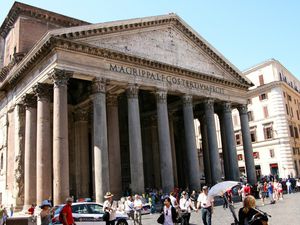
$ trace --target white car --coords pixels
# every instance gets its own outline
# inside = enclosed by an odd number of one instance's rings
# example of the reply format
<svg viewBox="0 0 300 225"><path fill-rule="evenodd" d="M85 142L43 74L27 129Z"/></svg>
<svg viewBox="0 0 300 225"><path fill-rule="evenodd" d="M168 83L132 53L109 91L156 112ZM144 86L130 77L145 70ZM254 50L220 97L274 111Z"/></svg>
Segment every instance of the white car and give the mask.
<svg viewBox="0 0 300 225"><path fill-rule="evenodd" d="M102 225L107 224L103 220L102 218L104 213L102 204L100 204L92 202L81 202L77 203L73 203L72 206L72 214L75 221L77 225ZM116 214L116 225L128 225L127 221L128 217L126 213L124 213L117 211ZM61 223L59 219L59 215L64 205L59 205L55 211L52 221L53 224L61 224Z"/></svg>

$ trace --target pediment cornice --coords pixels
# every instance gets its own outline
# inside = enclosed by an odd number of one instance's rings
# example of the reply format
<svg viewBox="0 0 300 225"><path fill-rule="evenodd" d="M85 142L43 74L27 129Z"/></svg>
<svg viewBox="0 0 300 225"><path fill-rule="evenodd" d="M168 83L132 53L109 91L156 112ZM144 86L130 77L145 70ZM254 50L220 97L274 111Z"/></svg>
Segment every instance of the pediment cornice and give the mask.
<svg viewBox="0 0 300 225"><path fill-rule="evenodd" d="M50 37L42 46L28 54L26 58L15 68L9 73L2 84L1 90L7 85L14 86L16 82L24 76L29 71L35 66L48 54L52 51L56 49L67 50L96 56L142 66L143 67L164 71L168 73L176 74L203 80L206 81L244 90L247 90L249 86L248 84L238 83L219 78L206 74L200 73L182 68L167 64L127 54L109 49L100 48L95 46L73 40L55 37Z"/></svg>
<svg viewBox="0 0 300 225"><path fill-rule="evenodd" d="M67 29L56 36L68 39L81 39L95 36L102 35L117 33L127 31L132 31L141 29L154 27L161 26L170 26L174 27L187 37L201 49L211 58L219 65L223 68L230 74L239 82L246 85L249 87L253 86L252 82L242 75L242 73L236 68L223 56L215 49L203 38L183 21L180 17L175 14L171 13L171 14L161 16L138 19L128 20L129 22L123 21L118 24L118 22L107 23L84 26L73 29L71 28Z"/></svg>

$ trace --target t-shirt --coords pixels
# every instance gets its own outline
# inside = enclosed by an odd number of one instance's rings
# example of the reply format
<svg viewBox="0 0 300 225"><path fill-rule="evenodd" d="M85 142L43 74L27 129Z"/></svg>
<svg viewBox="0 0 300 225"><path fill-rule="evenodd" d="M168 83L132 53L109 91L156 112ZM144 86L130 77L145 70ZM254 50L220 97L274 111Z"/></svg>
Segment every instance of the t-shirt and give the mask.
<svg viewBox="0 0 300 225"><path fill-rule="evenodd" d="M134 210L134 203L132 201L128 200L126 200L125 205L125 212L129 213L130 212Z"/></svg>
<svg viewBox="0 0 300 225"><path fill-rule="evenodd" d="M173 196L171 195L170 197L171 203L173 207L177 207L177 205L178 205L176 201L178 200Z"/></svg>
<svg viewBox="0 0 300 225"><path fill-rule="evenodd" d="M201 193L198 197L197 201L201 203L201 208L207 208L212 206L212 204L214 201L212 197L207 195L203 193Z"/></svg>
<svg viewBox="0 0 300 225"><path fill-rule="evenodd" d="M34 209L35 211L34 207L30 207L28 210L28 213L31 215L35 214L34 213Z"/></svg>
<svg viewBox="0 0 300 225"><path fill-rule="evenodd" d="M61 212L61 214L65 214L66 216L67 224L64 223L64 221L62 221L64 225L71 225L75 222L74 221L72 214L72 208L71 206L67 204L67 205L64 206Z"/></svg>
<svg viewBox="0 0 300 225"><path fill-rule="evenodd" d="M164 224L162 225L174 225L173 221L172 220L172 209L171 211L172 206L171 205L168 209L165 205L164 207Z"/></svg>
<svg viewBox="0 0 300 225"><path fill-rule="evenodd" d="M250 194L251 190L250 186L245 186L244 188L244 192L246 196Z"/></svg>
<svg viewBox="0 0 300 225"><path fill-rule="evenodd" d="M143 205L141 200L139 199L135 199L134 202L134 208L137 210L141 210Z"/></svg>

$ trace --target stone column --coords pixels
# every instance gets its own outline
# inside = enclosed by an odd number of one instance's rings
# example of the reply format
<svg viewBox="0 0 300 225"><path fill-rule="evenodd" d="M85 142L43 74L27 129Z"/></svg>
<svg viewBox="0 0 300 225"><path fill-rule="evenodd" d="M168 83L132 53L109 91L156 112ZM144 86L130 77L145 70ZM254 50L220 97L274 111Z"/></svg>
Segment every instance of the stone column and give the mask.
<svg viewBox="0 0 300 225"><path fill-rule="evenodd" d="M224 119L223 112L221 112L218 114L220 125L221 140L222 144L222 151L224 167L224 172L225 180L231 180L230 175L231 177L229 167L228 153L226 141L226 134L225 123Z"/></svg>
<svg viewBox="0 0 300 225"><path fill-rule="evenodd" d="M188 172L189 184L190 190L199 190L200 186L200 172L196 142L194 123L193 107L192 100L192 96L188 95L184 95L183 98L183 108L184 126L186 145L187 162L186 163L188 166Z"/></svg>
<svg viewBox="0 0 300 225"><path fill-rule="evenodd" d="M119 130L119 126L118 103L118 97L115 95L109 95L107 99L107 116L108 130L107 128L108 136L108 147L109 167L110 187L110 191L115 194L117 198L122 196L122 185L121 164L120 141Z"/></svg>
<svg viewBox="0 0 300 225"><path fill-rule="evenodd" d="M215 122L214 113L214 104L213 100L210 99L205 101L204 105L205 111L205 115L207 127L207 137L209 149L210 162L212 183L213 185L221 181L221 167L218 148Z"/></svg>
<svg viewBox="0 0 300 225"><path fill-rule="evenodd" d="M127 89L128 105L128 130L129 136L130 158L131 182L131 188L134 193L140 193L140 194L144 192L144 183L143 160L141 132L140 115L139 109L138 92L138 85L130 84Z"/></svg>
<svg viewBox="0 0 300 225"><path fill-rule="evenodd" d="M242 136L243 144L245 160L246 170L248 182L252 185L256 184L256 176L255 165L254 161L252 145L250 131L249 126L247 105L240 105L238 108L240 117Z"/></svg>
<svg viewBox="0 0 300 225"><path fill-rule="evenodd" d="M24 210L27 210L31 205L31 204L36 202L36 155L37 121L37 111L36 106L37 102L35 96L31 94L26 94L23 99L25 107L25 147L24 170Z"/></svg>
<svg viewBox="0 0 300 225"><path fill-rule="evenodd" d="M21 209L23 207L24 203L24 151L25 137L24 139L25 134L24 129L24 106L21 104L16 104L14 110L14 164L12 165L7 165L13 167L14 172L13 193L13 197L15 201L14 204L15 205L17 209Z"/></svg>
<svg viewBox="0 0 300 225"><path fill-rule="evenodd" d="M203 155L203 159L205 174L205 178L206 184L210 186L212 184L211 173L211 168L210 161L209 150L207 134L207 125L204 114L200 119L200 125L201 133L202 145Z"/></svg>
<svg viewBox="0 0 300 225"><path fill-rule="evenodd" d="M109 173L108 150L107 127L106 100L106 81L101 78L95 78L93 85L93 125L94 133L93 131L94 139L94 159L95 181L95 190L96 202L103 202L105 193L109 190Z"/></svg>
<svg viewBox="0 0 300 225"><path fill-rule="evenodd" d="M174 134L174 119L173 112L170 112L169 115L169 120L170 134L171 148L172 156L172 160L174 179L174 184L177 188L178 186L178 180L177 167L176 150Z"/></svg>
<svg viewBox="0 0 300 225"><path fill-rule="evenodd" d="M71 72L60 70L55 69L51 75L54 83L53 116L53 178L54 186L53 184L54 202L55 205L64 203L66 198L69 196L69 154L68 131L68 107L67 96L68 98L67 85L68 81L71 76Z"/></svg>
<svg viewBox="0 0 300 225"><path fill-rule="evenodd" d="M78 198L82 198L85 197L90 196L89 190L90 186L90 164L91 164L89 152L89 135L88 137L89 131L88 121L89 115L89 109L77 109L74 116L75 118L75 156L76 174L76 187Z"/></svg>
<svg viewBox="0 0 300 225"><path fill-rule="evenodd" d="M52 85L48 84L39 83L34 87L34 91L37 97L37 128L36 151L36 173L37 179L36 183L37 187L37 193L36 197L38 206L42 201L51 197L52 199L52 152L51 139L50 114L50 96L52 92Z"/></svg>
<svg viewBox="0 0 300 225"><path fill-rule="evenodd" d="M226 141L225 142L226 148L226 152L228 163L228 177L230 180L239 181L239 176L240 178L239 172L238 161L237 157L236 144L233 125L232 118L232 113L231 104L229 103L223 103L222 108L223 115L222 116L222 122L223 128L225 131L224 133Z"/></svg>
<svg viewBox="0 0 300 225"><path fill-rule="evenodd" d="M152 172L152 176L154 187L161 187L161 183L160 162L159 148L158 137L157 118L157 116L151 116L150 119L151 135L151 139L152 157L152 165L153 169Z"/></svg>
<svg viewBox="0 0 300 225"><path fill-rule="evenodd" d="M162 183L162 188L164 193L168 193L174 189L174 177L173 170L172 157L170 137L169 123L168 119L167 96L167 92L165 91L160 91L162 90L156 92L157 109L158 125L158 129L160 156L161 173Z"/></svg>

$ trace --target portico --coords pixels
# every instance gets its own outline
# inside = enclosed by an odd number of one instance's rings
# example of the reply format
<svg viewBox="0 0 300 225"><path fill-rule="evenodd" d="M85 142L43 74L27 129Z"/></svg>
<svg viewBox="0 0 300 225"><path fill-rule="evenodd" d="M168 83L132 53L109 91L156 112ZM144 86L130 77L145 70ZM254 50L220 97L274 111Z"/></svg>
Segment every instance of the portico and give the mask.
<svg viewBox="0 0 300 225"><path fill-rule="evenodd" d="M238 70L210 45L191 29L175 13L169 15L132 20L59 29L51 31L34 47L17 67L17 72L8 75L2 80L1 88L7 90L11 87L15 87L14 92L8 95L11 111L18 110L18 105L26 104L25 141L25 164L31 162L30 166L25 166L25 180L24 205L35 200L39 205L43 199L52 197L55 204L61 204L67 196L71 195L77 198L91 197L101 203L106 192L111 190L115 195L122 196L128 189L135 193L143 193L146 188L162 188L164 192L171 192L175 186L196 190L200 188L201 172L205 174L206 183L212 185L222 180L222 171L217 143L214 114L219 113L222 130L222 139L225 179L239 180L239 173L231 115L232 108L240 108L242 132L245 148L247 174L251 182L255 183L255 173L248 122L245 112L246 93L251 84ZM205 171L201 171L195 135L194 122L195 118L200 120ZM36 188L36 195L28 191L28 186ZM31 104L24 100L24 96L31 96ZM36 165L37 170L36 177L30 176ZM36 135L36 142L32 141ZM24 87L23 83L30 84Z"/></svg>

